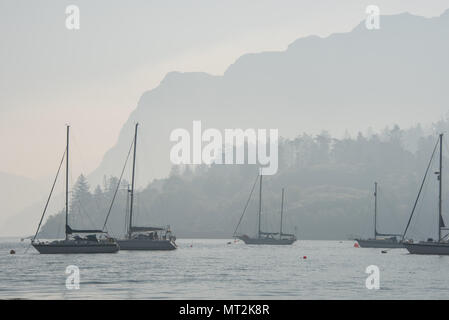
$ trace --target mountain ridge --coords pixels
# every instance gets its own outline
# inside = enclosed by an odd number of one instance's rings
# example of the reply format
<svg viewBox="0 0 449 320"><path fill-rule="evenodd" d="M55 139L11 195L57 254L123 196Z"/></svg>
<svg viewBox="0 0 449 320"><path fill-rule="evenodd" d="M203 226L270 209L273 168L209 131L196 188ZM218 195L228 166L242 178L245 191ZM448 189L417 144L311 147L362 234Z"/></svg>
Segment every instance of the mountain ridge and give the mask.
<svg viewBox="0 0 449 320"><path fill-rule="evenodd" d="M171 130L181 127L189 129L193 120L202 120L205 126L219 129L230 128L279 128L282 136L291 137L300 132L317 132L321 130L342 131L348 129L354 132L362 128L392 124L411 125L415 116L429 122L446 112L449 101L444 93L444 84L447 80L449 46L441 40L449 36L448 29L440 26L449 24L449 9L437 17L427 18L406 13L380 17L380 30L366 30L363 20L349 32L332 34L326 37L310 36L297 39L290 44L286 50L244 54L228 67L222 75L217 76L202 72L169 72L156 88L144 92L120 133L118 141L105 155L99 167L89 176L94 182L101 181L101 176L118 173L120 165L113 159L121 159L126 155L125 146L131 142L133 124L140 121L142 134L149 142L138 151L147 167L140 173L144 178L141 182L142 187L153 179L167 176L171 166L168 158L170 143L168 138ZM431 96L433 106L427 107ZM426 111L420 110L420 106L426 106ZM345 115L351 112L353 120ZM409 110L417 114L411 117ZM389 119L391 123L385 123L385 118ZM430 111L434 112L434 116L429 116Z"/></svg>

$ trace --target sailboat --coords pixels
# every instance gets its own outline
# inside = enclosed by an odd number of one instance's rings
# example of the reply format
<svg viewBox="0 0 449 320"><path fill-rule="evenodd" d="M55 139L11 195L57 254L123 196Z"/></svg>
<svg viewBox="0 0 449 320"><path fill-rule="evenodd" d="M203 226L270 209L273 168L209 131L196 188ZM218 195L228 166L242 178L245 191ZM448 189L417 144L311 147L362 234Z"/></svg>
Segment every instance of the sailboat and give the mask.
<svg viewBox="0 0 449 320"><path fill-rule="evenodd" d="M360 247L365 248L402 248L404 247L401 241L398 241L398 237L403 236L398 234L382 234L377 232L377 196L378 194L377 189L378 185L376 181L374 184L374 238L368 239L355 239L358 243Z"/></svg>
<svg viewBox="0 0 449 320"><path fill-rule="evenodd" d="M404 241L404 245L410 254L437 255L449 255L449 243L447 238L449 234L442 236L442 230L449 230L445 225L442 215L442 156L443 134L439 134L439 139L434 149L429 163L421 185L421 187L407 225L402 238L404 239L411 221L422 189L434 156L437 147L439 144L439 171L435 172L439 183L438 212L438 239L434 240L430 238L426 241L422 241L418 243L413 243L413 241Z"/></svg>
<svg viewBox="0 0 449 320"><path fill-rule="evenodd" d="M258 245L291 245L297 240L295 235L291 234L283 233L282 228L283 224L282 217L283 219L284 197L284 189L282 189L281 212L280 230L279 233L267 232L263 232L261 229L261 222L262 200L262 175L260 175L259 180L259 197L258 220L258 232L256 237L251 237L245 234L241 235L237 235L236 232L246 210L246 206L238 224L234 233L234 237L244 241L245 244ZM248 200L247 205L251 197L252 191Z"/></svg>
<svg viewBox="0 0 449 320"><path fill-rule="evenodd" d="M133 146L134 146L131 188L128 192L130 198L129 205L129 219L126 237L125 239L119 239L118 242L121 250L173 250L177 248L175 241L176 239L172 233L169 226L165 227L157 227L133 226L133 219L134 196L135 180L135 172L136 156L137 142L138 124L136 122Z"/></svg>
<svg viewBox="0 0 449 320"><path fill-rule="evenodd" d="M36 232L31 243L34 248L41 254L64 254L87 253L114 253L119 251L119 247L115 239L111 238L103 230L76 230L71 228L68 223L69 209L68 185L69 165L69 133L70 127L67 125L67 142L65 151L47 201ZM37 236L52 194L62 165L65 156L66 162L65 207L65 239L52 241L48 242L35 240ZM87 234L87 237L82 237L78 234ZM102 237L97 237L97 234L105 235Z"/></svg>

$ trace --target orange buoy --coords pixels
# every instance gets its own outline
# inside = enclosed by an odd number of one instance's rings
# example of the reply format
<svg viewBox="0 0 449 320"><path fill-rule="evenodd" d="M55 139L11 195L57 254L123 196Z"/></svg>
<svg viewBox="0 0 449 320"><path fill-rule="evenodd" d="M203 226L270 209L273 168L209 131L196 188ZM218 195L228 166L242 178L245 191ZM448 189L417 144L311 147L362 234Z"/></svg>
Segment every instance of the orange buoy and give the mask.
<svg viewBox="0 0 449 320"><path fill-rule="evenodd" d="M354 246L355 248L359 248L359 244L357 243L355 243Z"/></svg>

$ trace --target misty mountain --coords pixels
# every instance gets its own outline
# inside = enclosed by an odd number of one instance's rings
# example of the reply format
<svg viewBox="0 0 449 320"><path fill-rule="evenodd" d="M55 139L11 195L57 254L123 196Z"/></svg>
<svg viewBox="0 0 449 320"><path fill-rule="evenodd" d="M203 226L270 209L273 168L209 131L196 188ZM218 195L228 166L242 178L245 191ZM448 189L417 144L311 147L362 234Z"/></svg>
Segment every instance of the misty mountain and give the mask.
<svg viewBox="0 0 449 320"><path fill-rule="evenodd" d="M266 52L241 56L221 77L202 73L169 73L157 88L144 93L121 131L116 145L106 153L101 164L88 178L91 188L102 184L105 176L119 176L133 138L134 122L140 122L137 164L137 185L147 191L151 179L167 177L172 166L168 155L173 143L169 141L169 133L176 128L191 130L193 120L202 120L203 129L213 127L222 130L226 128L279 128L280 135L293 140L302 132L306 132L314 138L323 128L332 133L359 130L377 131L389 124L397 123L407 128L401 140L401 149L415 155L419 150L420 140L431 133L445 128L444 123L428 128L414 126L418 121L424 124L433 122L447 111L449 97L445 92L445 86L448 82L449 30L449 10L439 17L429 19L408 14L381 17L381 30L367 30L362 22L351 31L322 38L312 36L296 40L284 52ZM325 181L320 185L312 184L306 194L317 197L320 191L329 198L351 195L346 199L359 199L364 203L369 200L371 184L376 175L362 176L364 182L363 189L357 190L361 186ZM1 234L28 234L33 232L45 203L44 199L13 217L2 227ZM197 206L189 197L173 201L176 195L163 192L163 197L173 211L166 219L154 223L177 223L182 235L198 235L204 232L187 224L181 228L176 217L188 204L193 213ZM53 215L63 208L62 195L58 194L56 203L48 212ZM243 198L243 183L240 197L231 208L235 216ZM341 215L348 210L360 213L347 202L339 209ZM415 191L409 193L398 205L407 207ZM174 180L160 180L154 181L158 188ZM366 208L364 219L368 226L371 219ZM357 232L362 224L354 222L353 232ZM418 181L421 173L413 172L414 183ZM179 189L189 193L194 185L185 183L187 190ZM129 162L125 177L130 180ZM231 207L222 205L224 215ZM160 215L167 209L154 208ZM335 213L335 221L348 221L339 219L339 214ZM192 214L189 223L198 219ZM231 182L240 186L241 180ZM333 236L342 236L343 230ZM212 182L206 185L213 190ZM209 234L219 234L216 229ZM230 234L227 229L220 234ZM355 161L353 168L360 167ZM408 214L406 209L400 214ZM176 204L180 207L172 208Z"/></svg>
<svg viewBox="0 0 449 320"><path fill-rule="evenodd" d="M192 131L192 120L202 120L203 129L212 127L222 130L226 128L278 128L281 136L291 138L302 132L317 134L323 129L335 134L342 134L346 129L353 133L371 127L379 129L388 124L398 123L401 127L409 127L420 121L429 123L441 117L448 110L449 100L446 89L449 78L449 10L439 17L427 18L406 14L382 16L380 30L367 30L363 21L350 32L335 34L325 38L312 36L295 40L285 51L248 54L241 57L221 76L215 76L204 73L189 73L170 72L156 88L144 93L121 131L116 145L106 153L100 166L88 177L94 184L99 183L104 175L119 175L131 141L135 122L141 122L139 148L140 159L138 184L143 187L152 179L167 176L171 167L169 151L173 143L169 141L170 132L178 127Z"/></svg>
<svg viewBox="0 0 449 320"><path fill-rule="evenodd" d="M16 175L0 172L0 192L2 200L0 203L0 232L2 235L6 225L9 225L9 221L19 212L42 197L41 188L42 183L28 178Z"/></svg>

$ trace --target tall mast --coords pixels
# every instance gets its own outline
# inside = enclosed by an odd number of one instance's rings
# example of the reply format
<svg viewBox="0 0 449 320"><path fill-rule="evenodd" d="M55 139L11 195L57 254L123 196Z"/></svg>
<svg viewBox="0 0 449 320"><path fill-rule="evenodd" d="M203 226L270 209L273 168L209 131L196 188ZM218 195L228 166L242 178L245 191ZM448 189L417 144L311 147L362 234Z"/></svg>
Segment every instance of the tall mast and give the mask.
<svg viewBox="0 0 449 320"><path fill-rule="evenodd" d="M258 238L260 238L261 230L261 216L262 198L262 173L260 176L260 182L259 199L259 203L258 220Z"/></svg>
<svg viewBox="0 0 449 320"><path fill-rule="evenodd" d="M127 223L129 218L129 207L130 189L130 185L128 184L126 191L126 201L125 218L125 234L129 234L129 230L126 226Z"/></svg>
<svg viewBox="0 0 449 320"><path fill-rule="evenodd" d="M128 238L131 238L132 232L132 221L133 207L134 193L135 177L135 173L136 153L137 137L138 123L136 123L135 128L134 147L133 160L132 179L131 185L130 202L130 217L129 221Z"/></svg>
<svg viewBox="0 0 449 320"><path fill-rule="evenodd" d="M282 194L281 207L281 211L280 228L280 240L282 237L282 231L283 219L283 215L284 199L284 188L282 188Z"/></svg>
<svg viewBox="0 0 449 320"><path fill-rule="evenodd" d="M438 213L439 211L438 224L438 241L439 243L441 239L441 235L442 211L442 144L443 134L440 134L440 145L439 164L439 173L438 177L439 181L439 208Z"/></svg>
<svg viewBox="0 0 449 320"><path fill-rule="evenodd" d="M67 125L66 150L66 198L66 205L65 226L65 237L66 241L68 239L68 235L67 231L68 227L68 219L69 203L68 196L69 176L69 133L70 127L71 126Z"/></svg>
<svg viewBox="0 0 449 320"><path fill-rule="evenodd" d="M374 238L378 237L377 236L377 182L375 182L374 200Z"/></svg>

